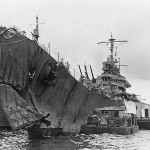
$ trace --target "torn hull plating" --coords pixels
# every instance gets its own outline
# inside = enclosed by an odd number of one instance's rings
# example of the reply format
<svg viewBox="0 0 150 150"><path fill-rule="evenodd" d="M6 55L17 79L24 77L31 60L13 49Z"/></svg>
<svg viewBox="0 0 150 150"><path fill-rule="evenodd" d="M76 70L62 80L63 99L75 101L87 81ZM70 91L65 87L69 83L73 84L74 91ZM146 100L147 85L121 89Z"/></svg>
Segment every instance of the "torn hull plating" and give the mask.
<svg viewBox="0 0 150 150"><path fill-rule="evenodd" d="M66 132L79 132L81 125L85 123L87 118L92 112L92 110L99 107L120 106L122 105L122 103L113 101L103 96L90 91L86 88L80 83L72 76L68 72L65 68L60 65L56 66L57 62L35 42L23 36L16 32L14 38L7 38L9 31L7 30L4 32L0 32L0 83L6 86L1 86L1 90L0 99L2 104L0 110L2 112L3 120L0 117L1 126L6 125L10 125L15 129L20 127L26 123L30 122L29 118L34 121L39 119L40 115L38 112L45 114L49 112L50 116L49 118L54 126L57 127L59 122L61 122L61 128ZM15 118L10 118L10 114L9 109L4 109L4 101L10 102L7 104L9 108L11 107L15 108L13 113L15 114ZM27 112L26 117L22 112L18 113L18 108L14 106L19 105L21 101L24 105L24 108ZM56 79L49 78L49 76L51 69L55 69L58 74ZM25 104L31 106L31 109L29 111L25 106ZM26 120L21 123L17 120ZM13 122L18 124L15 126L11 123ZM13 91L14 95L8 91ZM12 97L15 95L16 99Z"/></svg>

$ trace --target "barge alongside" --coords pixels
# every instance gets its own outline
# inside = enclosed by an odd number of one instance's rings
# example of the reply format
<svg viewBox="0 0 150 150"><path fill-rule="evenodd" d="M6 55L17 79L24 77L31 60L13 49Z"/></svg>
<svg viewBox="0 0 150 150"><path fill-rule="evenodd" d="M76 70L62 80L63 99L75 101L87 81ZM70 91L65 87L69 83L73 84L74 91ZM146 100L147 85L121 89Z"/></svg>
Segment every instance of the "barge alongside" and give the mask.
<svg viewBox="0 0 150 150"><path fill-rule="evenodd" d="M120 118L119 114L114 116L113 114L117 112L117 113L124 112L126 111L125 107L103 107L105 108L101 108L94 110L94 113L98 115L93 115L87 118L87 124L82 125L81 128L80 132L86 134L98 134L107 133L123 135L128 135L133 134L139 131L139 127L137 124L137 122L136 115L129 116L129 114L125 116L125 115L121 117ZM108 114L111 114L111 116L109 116L106 114L110 113ZM104 110L106 112L108 113L104 114ZM105 118L103 116L105 115L107 116ZM104 123L104 119L105 119L105 121Z"/></svg>

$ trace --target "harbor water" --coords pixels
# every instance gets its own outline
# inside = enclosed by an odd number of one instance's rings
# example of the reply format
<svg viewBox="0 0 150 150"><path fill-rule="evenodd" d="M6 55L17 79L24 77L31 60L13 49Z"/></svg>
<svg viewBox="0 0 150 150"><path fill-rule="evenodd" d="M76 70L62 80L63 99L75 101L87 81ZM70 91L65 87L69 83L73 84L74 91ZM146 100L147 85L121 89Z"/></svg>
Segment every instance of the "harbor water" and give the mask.
<svg viewBox="0 0 150 150"><path fill-rule="evenodd" d="M150 150L150 130L140 130L139 132L133 135L121 135L105 134L97 135L99 134L85 135L81 134L67 135L56 137L52 137L48 139L33 140L29 139L27 132L23 131L17 132L19 133L15 133L8 131L0 131L0 150Z"/></svg>

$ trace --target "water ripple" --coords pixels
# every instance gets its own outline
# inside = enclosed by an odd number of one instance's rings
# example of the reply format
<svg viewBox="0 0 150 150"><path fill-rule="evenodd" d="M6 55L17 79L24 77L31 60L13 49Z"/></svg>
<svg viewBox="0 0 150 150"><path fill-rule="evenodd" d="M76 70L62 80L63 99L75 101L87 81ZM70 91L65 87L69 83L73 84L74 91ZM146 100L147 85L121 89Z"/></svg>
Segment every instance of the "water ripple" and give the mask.
<svg viewBox="0 0 150 150"><path fill-rule="evenodd" d="M0 150L26 150L25 145L28 144L28 138L27 133L23 131L18 131L20 132L15 133L8 131L1 131L0 134Z"/></svg>
<svg viewBox="0 0 150 150"><path fill-rule="evenodd" d="M55 137L49 139L41 140L30 140L29 141L27 132L23 131L22 131L15 133L8 131L0 131L0 150L150 150L150 143L149 145L150 137L150 130L142 130L137 133L133 135L129 135L121 136L123 135L103 134L99 135L97 134L87 135L81 134L70 135Z"/></svg>

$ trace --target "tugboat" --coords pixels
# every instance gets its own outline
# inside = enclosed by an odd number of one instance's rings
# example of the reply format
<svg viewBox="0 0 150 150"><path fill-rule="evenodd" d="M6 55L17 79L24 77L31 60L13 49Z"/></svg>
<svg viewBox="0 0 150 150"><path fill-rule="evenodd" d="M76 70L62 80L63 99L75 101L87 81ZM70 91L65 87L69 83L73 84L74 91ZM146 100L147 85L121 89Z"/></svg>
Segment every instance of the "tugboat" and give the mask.
<svg viewBox="0 0 150 150"><path fill-rule="evenodd" d="M127 81L125 77L120 74L120 67L123 66L127 66L125 65L121 65L120 63L120 59L121 58L117 59L117 53L114 54L114 44L119 42L122 43L128 42L124 40L123 41L117 40L113 38L112 34L111 33L111 37L108 41L104 42L100 42L96 44L110 44L110 51L111 53L109 57L108 55L107 61L103 62L103 73L95 79L94 77L95 82L92 81L90 82L89 78L82 78L82 83L88 88L90 87L91 90L95 90L98 94L103 95L109 99L110 101L114 101L117 103L122 103L121 107L116 105L116 106L112 105L109 103L104 106L97 108L93 110L93 114L87 119L87 124L82 125L81 128L81 133L112 133L124 135L131 134L137 132L139 128L137 124L137 119L136 106L135 102L138 102L138 99L134 99L135 101L129 97L132 97L133 95L126 92L126 88L132 87L131 86L128 81ZM92 74L93 78L93 73L91 69Z"/></svg>
<svg viewBox="0 0 150 150"><path fill-rule="evenodd" d="M125 115L126 110L125 107L105 107L101 108L97 108L93 113L96 115L93 115L89 116L87 120L87 124L85 124L81 126L81 131L79 132L86 134L98 134L107 133L123 135L128 135L133 134L137 132L138 132L139 128L137 124L137 120L136 115L127 113ZM122 116L118 114L123 114Z"/></svg>

